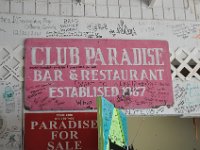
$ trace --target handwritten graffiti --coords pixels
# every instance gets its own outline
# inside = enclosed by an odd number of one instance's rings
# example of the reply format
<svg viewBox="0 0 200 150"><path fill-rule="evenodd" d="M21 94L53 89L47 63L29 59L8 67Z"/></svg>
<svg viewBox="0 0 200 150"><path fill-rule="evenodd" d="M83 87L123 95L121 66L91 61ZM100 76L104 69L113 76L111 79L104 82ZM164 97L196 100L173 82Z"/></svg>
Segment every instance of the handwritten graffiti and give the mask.
<svg viewBox="0 0 200 150"><path fill-rule="evenodd" d="M115 30L111 29L109 32L114 38L117 34L126 35L136 36L137 35L136 31L134 27L129 27L128 24L127 26L123 20L120 20L120 22L117 26L117 29Z"/></svg>
<svg viewBox="0 0 200 150"><path fill-rule="evenodd" d="M108 30L108 28L107 24L103 23L104 24L98 23L96 24L94 23L87 25L87 29L91 31L95 31L94 32L101 30Z"/></svg>

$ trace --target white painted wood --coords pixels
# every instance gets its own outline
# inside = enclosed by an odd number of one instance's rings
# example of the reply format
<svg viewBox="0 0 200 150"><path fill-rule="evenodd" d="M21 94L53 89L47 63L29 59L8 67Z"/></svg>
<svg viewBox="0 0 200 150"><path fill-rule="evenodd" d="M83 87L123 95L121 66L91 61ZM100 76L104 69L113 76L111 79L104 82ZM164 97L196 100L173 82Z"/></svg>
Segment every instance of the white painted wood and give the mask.
<svg viewBox="0 0 200 150"><path fill-rule="evenodd" d="M131 14L131 18L134 19L141 19L141 1L139 0L130 0Z"/></svg>
<svg viewBox="0 0 200 150"><path fill-rule="evenodd" d="M74 13L77 16L94 16L96 15L100 17L106 17L106 13L110 13L112 16L121 16L126 18L130 15L131 18L153 19L179 20L199 20L200 9L199 6L200 0L157 0L154 6L152 11L147 7L150 1L148 0L81 0L80 4L91 5L89 4L94 4L96 8L89 6L82 8L78 11L76 6L72 6L71 3L77 4L78 2L76 0L1 0L0 12L14 13L21 14L35 14L63 15L72 16L72 12L74 7ZM119 9L113 8L108 8L107 12L102 12L102 15L100 13L100 7L97 8L97 6L108 6L130 6L130 12L126 15L116 14L114 15L114 12L109 12L112 10L117 10L117 12L120 12L120 7ZM142 3L141 11L137 6ZM121 12L124 12L123 7ZM85 13L82 13L83 8ZM163 2L162 7L160 4ZM105 7L101 7L105 10ZM108 18L110 15L107 15ZM79 13L77 12L81 12L81 14ZM36 5L35 2L36 1Z"/></svg>
<svg viewBox="0 0 200 150"><path fill-rule="evenodd" d="M147 4L148 4L148 0L142 0L142 18L145 19L153 19L153 15L152 12L153 14L152 8L149 8Z"/></svg>
<svg viewBox="0 0 200 150"><path fill-rule="evenodd" d="M96 7L96 12L98 17L108 17L108 7L107 6L99 5L97 6Z"/></svg>
<svg viewBox="0 0 200 150"><path fill-rule="evenodd" d="M184 0L185 4L184 2L185 6L185 8L186 20L195 20L195 14L194 1L192 0Z"/></svg>
<svg viewBox="0 0 200 150"><path fill-rule="evenodd" d="M85 5L95 5L95 2L97 1L93 0L85 0Z"/></svg>
<svg viewBox="0 0 200 150"><path fill-rule="evenodd" d="M163 0L163 4L164 14L164 19L171 20L173 20L175 18L174 15L173 0Z"/></svg>
<svg viewBox="0 0 200 150"><path fill-rule="evenodd" d="M72 4L62 4L61 7L61 11L60 9L61 15L68 16L72 16Z"/></svg>
<svg viewBox="0 0 200 150"><path fill-rule="evenodd" d="M73 16L84 16L85 10L84 4L82 3L73 3Z"/></svg>
<svg viewBox="0 0 200 150"><path fill-rule="evenodd" d="M101 5L106 6L107 5L107 1L109 0L96 0L96 5L99 6L103 6Z"/></svg>
<svg viewBox="0 0 200 150"><path fill-rule="evenodd" d="M61 6L63 4L72 5L73 1L74 0L60 0Z"/></svg>
<svg viewBox="0 0 200 150"><path fill-rule="evenodd" d="M120 14L119 10L119 6L109 6L108 9L108 16L111 18L119 18L119 12Z"/></svg>
<svg viewBox="0 0 200 150"><path fill-rule="evenodd" d="M164 16L163 15L163 10L164 9L160 8L153 7L153 13L154 19L162 20Z"/></svg>
<svg viewBox="0 0 200 150"><path fill-rule="evenodd" d="M184 10L184 0L174 0L174 6L175 10L177 8L183 8Z"/></svg>
<svg viewBox="0 0 200 150"><path fill-rule="evenodd" d="M194 3L196 15L196 20L199 21L200 19L200 0L194 0Z"/></svg>
<svg viewBox="0 0 200 150"><path fill-rule="evenodd" d="M130 6L132 6L136 7L141 6L141 0L130 0Z"/></svg>
<svg viewBox="0 0 200 150"><path fill-rule="evenodd" d="M85 16L92 17L96 16L96 1L94 0L85 0Z"/></svg>
<svg viewBox="0 0 200 150"><path fill-rule="evenodd" d="M149 7L151 8L155 7L155 4L159 3L157 2L162 0L150 0L149 0ZM156 7L157 7L157 6L156 5Z"/></svg>
<svg viewBox="0 0 200 150"><path fill-rule="evenodd" d="M118 6L119 4L119 0L106 0L108 1L108 5L114 6Z"/></svg>
<svg viewBox="0 0 200 150"><path fill-rule="evenodd" d="M130 7L129 6L125 7L127 6L120 6L120 18L128 18L126 19L131 18L130 11L131 13Z"/></svg>
<svg viewBox="0 0 200 150"><path fill-rule="evenodd" d="M35 14L36 11L35 2L34 0L32 1L24 1L23 4L24 2L24 6L23 13L26 14Z"/></svg>
<svg viewBox="0 0 200 150"><path fill-rule="evenodd" d="M59 15L60 13L60 0L48 0L48 14L51 15Z"/></svg>
<svg viewBox="0 0 200 150"><path fill-rule="evenodd" d="M122 6L130 6L130 0L119 0L119 5Z"/></svg>
<svg viewBox="0 0 200 150"><path fill-rule="evenodd" d="M85 16L93 17L96 16L96 9L95 5L86 4L85 7Z"/></svg>
<svg viewBox="0 0 200 150"><path fill-rule="evenodd" d="M37 0L36 3L36 14L47 15L47 10L48 10L47 6L48 8L47 1L48 0Z"/></svg>
<svg viewBox="0 0 200 150"><path fill-rule="evenodd" d="M180 8L175 8L176 12L175 10L175 20L185 20L185 13L184 9Z"/></svg>
<svg viewBox="0 0 200 150"><path fill-rule="evenodd" d="M175 16L175 20L185 20L185 15L184 4L183 0L174 0L174 4Z"/></svg>
<svg viewBox="0 0 200 150"><path fill-rule="evenodd" d="M60 5L60 15L65 16L67 16L67 6L70 4L62 3ZM72 5L71 6L72 8Z"/></svg>
<svg viewBox="0 0 200 150"><path fill-rule="evenodd" d="M141 7L131 7L131 18L134 19L141 19Z"/></svg>
<svg viewBox="0 0 200 150"><path fill-rule="evenodd" d="M0 12L5 13L9 13L10 9L9 11L9 1L7 0L2 0L0 3Z"/></svg>
<svg viewBox="0 0 200 150"><path fill-rule="evenodd" d="M22 10L23 10L22 6L22 2L18 1L20 2L16 1L11 1L10 4L10 8L11 10L10 11L11 13L22 14Z"/></svg>
<svg viewBox="0 0 200 150"><path fill-rule="evenodd" d="M154 3L152 5L154 6L153 9L153 13L154 19L163 19L163 6L162 8L163 4L162 1L164 0L157 0L156 2L156 6L153 5L155 5L155 0ZM149 6L152 7L151 5Z"/></svg>
<svg viewBox="0 0 200 150"><path fill-rule="evenodd" d="M68 16L72 16L72 0L61 0L60 9L60 11L61 15Z"/></svg>
<svg viewBox="0 0 200 150"><path fill-rule="evenodd" d="M9 0L2 0L1 3L0 8L0 12L6 12L22 14L22 13L27 14L35 14L35 12L38 14L45 14L49 13L51 15L64 15L71 16L72 14L70 11L72 10L71 7L66 5L66 4L70 5L69 2L70 1L70 3L78 3L74 0L23 0L11 0L10 3L10 7L9 4ZM151 19L163 19L162 15L158 15L162 12L162 7L159 6L160 1L163 1L163 13L164 19L171 20L190 20L194 21L199 19L199 17L198 17L200 13L199 8L199 0L156 0L156 3L153 8L153 18ZM143 0L141 1L145 1L144 5L142 10L140 14L136 14L135 12L139 12L139 8L133 9L135 8L131 7L137 4L140 3L140 0L82 0L81 2L85 4L93 4L96 2L96 6L100 5L103 6L109 5L110 6L122 6L126 5L127 7L130 2L131 9L130 7L130 10L131 18L140 18L141 15L144 16L142 19L148 19L152 17L147 16L146 18L146 15L148 11L150 12L146 6L147 4L148 6L148 0ZM49 4L47 3L52 1L59 1L62 3L59 5ZM106 13L104 11L102 15L98 12L99 16L105 16ZM36 8L35 5L34 1L36 1ZM185 7L183 2L183 1L185 1ZM94 17L94 14L90 15ZM47 5L48 8L46 8L46 5ZM35 8L36 10L34 10L34 6ZM67 10L64 8L68 8ZM97 15L97 11L96 9L96 13ZM84 14L86 13L88 12L84 12ZM146 8L144 8L145 5ZM94 10L93 7L92 10ZM86 9L83 10L86 11ZM53 9L50 8L52 7ZM39 9L42 8L44 9Z"/></svg>

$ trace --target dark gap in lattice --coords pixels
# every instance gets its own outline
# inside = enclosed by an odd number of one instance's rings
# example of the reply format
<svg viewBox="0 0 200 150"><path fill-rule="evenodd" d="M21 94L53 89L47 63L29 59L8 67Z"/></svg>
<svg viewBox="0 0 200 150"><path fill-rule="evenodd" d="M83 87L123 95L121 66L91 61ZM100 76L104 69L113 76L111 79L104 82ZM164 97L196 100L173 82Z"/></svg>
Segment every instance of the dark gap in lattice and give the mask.
<svg viewBox="0 0 200 150"><path fill-rule="evenodd" d="M192 68L194 68L197 64L192 58L188 63L188 65Z"/></svg>
<svg viewBox="0 0 200 150"><path fill-rule="evenodd" d="M175 71L171 70L171 74Z"/></svg>
<svg viewBox="0 0 200 150"><path fill-rule="evenodd" d="M200 67L197 71L198 75L200 75Z"/></svg>
<svg viewBox="0 0 200 150"><path fill-rule="evenodd" d="M178 68L179 67L181 63L176 59L175 59L170 63L176 68Z"/></svg>
<svg viewBox="0 0 200 150"><path fill-rule="evenodd" d="M187 77L187 76L190 72L184 67L180 72L183 76Z"/></svg>

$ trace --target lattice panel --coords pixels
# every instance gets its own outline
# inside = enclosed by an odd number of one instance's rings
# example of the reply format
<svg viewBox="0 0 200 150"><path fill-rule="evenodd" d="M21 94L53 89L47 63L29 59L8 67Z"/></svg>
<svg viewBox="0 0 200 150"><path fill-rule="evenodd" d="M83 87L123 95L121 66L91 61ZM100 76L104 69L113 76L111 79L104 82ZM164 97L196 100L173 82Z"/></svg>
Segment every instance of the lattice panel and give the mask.
<svg viewBox="0 0 200 150"><path fill-rule="evenodd" d="M200 49L196 48L195 48L191 50L187 50L182 48L178 48L174 53L175 54L171 54L170 60L171 62L171 66L172 76L173 80L175 78L179 78L184 81L185 80L191 80L193 77L199 80L200 80Z"/></svg>
<svg viewBox="0 0 200 150"><path fill-rule="evenodd" d="M0 50L0 80L5 81L11 81L15 80L19 81L23 81L23 55L24 51L23 46L19 46L19 45L13 48L1 47Z"/></svg>

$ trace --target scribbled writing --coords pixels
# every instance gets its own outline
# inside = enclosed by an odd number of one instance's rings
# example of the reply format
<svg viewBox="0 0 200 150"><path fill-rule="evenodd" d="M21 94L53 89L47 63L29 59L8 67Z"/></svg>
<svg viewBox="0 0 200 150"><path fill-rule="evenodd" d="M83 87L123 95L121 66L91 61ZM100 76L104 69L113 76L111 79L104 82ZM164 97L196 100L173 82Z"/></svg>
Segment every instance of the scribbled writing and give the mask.
<svg viewBox="0 0 200 150"><path fill-rule="evenodd" d="M128 27L122 19L119 24L117 26L116 30L110 29L109 33L114 37L118 34L121 35L127 35L136 36L137 35L136 31L134 27Z"/></svg>

